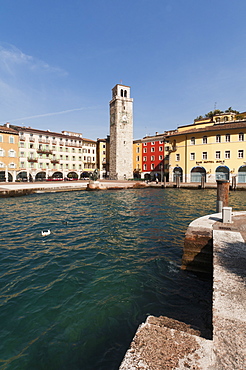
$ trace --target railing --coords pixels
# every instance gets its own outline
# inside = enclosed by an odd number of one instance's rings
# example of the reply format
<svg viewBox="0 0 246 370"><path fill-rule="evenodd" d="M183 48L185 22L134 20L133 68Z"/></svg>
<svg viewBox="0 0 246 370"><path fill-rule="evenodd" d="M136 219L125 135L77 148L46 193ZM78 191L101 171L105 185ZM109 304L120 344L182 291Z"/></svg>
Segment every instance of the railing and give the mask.
<svg viewBox="0 0 246 370"><path fill-rule="evenodd" d="M35 139L33 138L29 138L29 142L35 142Z"/></svg>
<svg viewBox="0 0 246 370"><path fill-rule="evenodd" d="M26 140L25 137L21 136L19 137L20 141L25 141Z"/></svg>
<svg viewBox="0 0 246 370"><path fill-rule="evenodd" d="M36 158L28 157L27 161L28 159L28 162L38 162L38 159Z"/></svg>
<svg viewBox="0 0 246 370"><path fill-rule="evenodd" d="M51 163L56 164L60 163L61 162L57 159L53 159L52 158Z"/></svg>
<svg viewBox="0 0 246 370"><path fill-rule="evenodd" d="M42 154L52 154L52 150L46 149L37 149L37 153Z"/></svg>

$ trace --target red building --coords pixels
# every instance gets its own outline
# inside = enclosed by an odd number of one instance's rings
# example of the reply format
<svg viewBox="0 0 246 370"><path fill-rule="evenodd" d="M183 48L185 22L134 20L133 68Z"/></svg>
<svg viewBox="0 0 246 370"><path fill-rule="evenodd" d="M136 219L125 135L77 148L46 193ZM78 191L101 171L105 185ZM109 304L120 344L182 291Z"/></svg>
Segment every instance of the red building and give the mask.
<svg viewBox="0 0 246 370"><path fill-rule="evenodd" d="M152 180L158 178L159 181L163 181L164 171L165 147L164 134L159 134L157 132L155 136L147 136L142 139L142 177Z"/></svg>

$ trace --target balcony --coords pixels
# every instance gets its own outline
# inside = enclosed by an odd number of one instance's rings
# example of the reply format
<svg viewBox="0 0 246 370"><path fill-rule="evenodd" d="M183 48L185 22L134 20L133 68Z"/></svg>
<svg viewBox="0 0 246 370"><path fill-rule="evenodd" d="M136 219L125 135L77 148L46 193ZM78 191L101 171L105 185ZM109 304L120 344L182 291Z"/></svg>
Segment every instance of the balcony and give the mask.
<svg viewBox="0 0 246 370"><path fill-rule="evenodd" d="M50 140L39 138L38 141L40 143L46 144L50 144Z"/></svg>
<svg viewBox="0 0 246 370"><path fill-rule="evenodd" d="M32 163L37 162L38 162L38 159L33 157L28 157L27 161Z"/></svg>
<svg viewBox="0 0 246 370"><path fill-rule="evenodd" d="M61 162L57 159L52 159L51 162L53 164L57 164Z"/></svg>
<svg viewBox="0 0 246 370"><path fill-rule="evenodd" d="M35 142L35 139L31 137L29 138L29 142Z"/></svg>
<svg viewBox="0 0 246 370"><path fill-rule="evenodd" d="M41 149L37 149L37 153L42 154L52 154L52 150L47 149L43 149L39 148Z"/></svg>
<svg viewBox="0 0 246 370"><path fill-rule="evenodd" d="M26 140L24 136L21 136L19 137L20 141L25 141Z"/></svg>

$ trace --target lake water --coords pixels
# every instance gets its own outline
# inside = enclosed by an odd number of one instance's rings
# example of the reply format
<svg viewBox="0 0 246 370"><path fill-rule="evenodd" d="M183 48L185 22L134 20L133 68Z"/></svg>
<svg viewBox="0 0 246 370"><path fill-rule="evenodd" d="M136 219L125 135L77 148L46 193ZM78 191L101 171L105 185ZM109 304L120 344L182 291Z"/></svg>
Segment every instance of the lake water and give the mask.
<svg viewBox="0 0 246 370"><path fill-rule="evenodd" d="M198 279L195 275L180 270L184 234L189 223L194 219L209 213L215 213L216 203L216 190L156 189L91 192L76 192L41 194L17 198L0 199L1 220L0 249L0 369L28 369L111 370L118 368L139 324L145 321L147 315L165 315L185 322L201 330L205 336L209 336L211 320L210 311L211 297L210 282ZM235 210L245 210L246 192L230 193L230 205ZM52 230L49 236L43 237L40 232L46 229Z"/></svg>

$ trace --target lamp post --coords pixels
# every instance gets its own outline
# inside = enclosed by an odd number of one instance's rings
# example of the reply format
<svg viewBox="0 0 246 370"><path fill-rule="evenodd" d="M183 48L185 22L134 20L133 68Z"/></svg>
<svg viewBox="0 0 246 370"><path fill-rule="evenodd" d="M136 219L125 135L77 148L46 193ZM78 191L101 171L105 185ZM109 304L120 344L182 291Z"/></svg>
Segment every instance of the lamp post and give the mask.
<svg viewBox="0 0 246 370"><path fill-rule="evenodd" d="M163 163L160 164L161 172L161 184L163 181Z"/></svg>

